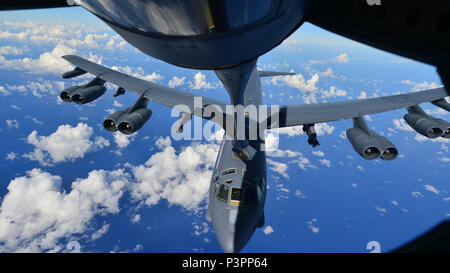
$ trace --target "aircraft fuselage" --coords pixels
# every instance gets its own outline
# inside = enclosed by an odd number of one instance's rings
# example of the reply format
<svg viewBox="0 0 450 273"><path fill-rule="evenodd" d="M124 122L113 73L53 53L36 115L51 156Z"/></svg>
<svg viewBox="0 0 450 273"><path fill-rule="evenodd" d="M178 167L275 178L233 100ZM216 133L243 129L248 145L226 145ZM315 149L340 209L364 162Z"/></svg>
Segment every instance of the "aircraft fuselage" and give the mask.
<svg viewBox="0 0 450 273"><path fill-rule="evenodd" d="M233 150L233 140L228 140L224 139L221 144L214 168L211 180L209 194L209 205L207 213L207 219L211 220L219 242L225 252L238 252L245 246L252 236L256 228L264 226L264 206L266 198L267 187L266 162L266 155L263 147L265 141L259 138L256 140L249 140L246 148L249 156L249 160L243 160L237 156ZM256 66L254 66L245 89L243 98L246 106L253 103L256 107L262 104L262 94L260 78Z"/></svg>

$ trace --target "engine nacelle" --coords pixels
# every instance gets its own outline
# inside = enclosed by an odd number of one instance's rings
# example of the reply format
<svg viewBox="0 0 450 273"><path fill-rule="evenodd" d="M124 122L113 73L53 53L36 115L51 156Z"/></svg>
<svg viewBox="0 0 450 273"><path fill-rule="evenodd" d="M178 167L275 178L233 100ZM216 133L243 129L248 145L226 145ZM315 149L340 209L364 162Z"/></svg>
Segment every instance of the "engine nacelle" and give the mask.
<svg viewBox="0 0 450 273"><path fill-rule="evenodd" d="M150 118L152 114L152 111L144 107L143 108L139 108L128 114L124 115L120 118L118 126L118 130L122 133L128 135L132 134L141 128Z"/></svg>
<svg viewBox="0 0 450 273"><path fill-rule="evenodd" d="M76 89L71 96L71 100L75 102L77 104L85 104L91 102L95 100L101 96L106 92L106 88L102 85L93 85L88 87Z"/></svg>
<svg viewBox="0 0 450 273"><path fill-rule="evenodd" d="M381 153L380 158L384 160L389 161L396 159L398 155L398 151L395 145L391 142L385 137L377 134L373 131L369 131L378 141L380 145Z"/></svg>
<svg viewBox="0 0 450 273"><path fill-rule="evenodd" d="M65 102L70 102L72 101L71 97L74 93L76 90L80 88L80 86L74 86L69 88L68 88L61 92L60 94L60 98Z"/></svg>
<svg viewBox="0 0 450 273"><path fill-rule="evenodd" d="M434 119L440 126L440 127L443 132L443 133L442 137L445 138L450 139L450 123L447 122L447 121L440 119Z"/></svg>
<svg viewBox="0 0 450 273"><path fill-rule="evenodd" d="M346 134L348 139L352 145L355 151L359 154L364 158L368 160L373 160L380 157L382 148L376 138L368 134L359 128L351 128L346 130Z"/></svg>
<svg viewBox="0 0 450 273"><path fill-rule="evenodd" d="M105 119L103 123L103 127L108 131L110 132L114 132L118 130L118 123L121 117L127 113L130 109L131 108L126 108L126 109L115 112L106 118Z"/></svg>
<svg viewBox="0 0 450 273"><path fill-rule="evenodd" d="M432 120L425 116L417 113L412 113L410 112L404 115L404 120L417 132L429 138L433 139L439 137L443 135L443 131L439 123L433 120Z"/></svg>

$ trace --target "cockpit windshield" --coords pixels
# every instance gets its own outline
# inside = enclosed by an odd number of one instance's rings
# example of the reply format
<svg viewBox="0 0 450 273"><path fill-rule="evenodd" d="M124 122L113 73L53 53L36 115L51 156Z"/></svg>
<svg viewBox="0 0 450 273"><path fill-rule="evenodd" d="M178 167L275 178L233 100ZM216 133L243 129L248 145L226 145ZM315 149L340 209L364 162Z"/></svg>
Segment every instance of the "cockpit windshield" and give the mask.
<svg viewBox="0 0 450 273"><path fill-rule="evenodd" d="M129 0L125 1L105 0L78 0L77 2L88 10L102 18L121 26L149 33L156 33L165 35L188 36L206 34L226 31L250 24L267 17L269 13L279 2L279 0Z"/></svg>
<svg viewBox="0 0 450 273"><path fill-rule="evenodd" d="M228 198L229 191L229 187L227 185L221 184L220 183L218 190L216 191L216 195L217 199L218 199L224 202L227 202Z"/></svg>
<svg viewBox="0 0 450 273"><path fill-rule="evenodd" d="M231 196L231 200L234 201L242 201L242 189L238 188L232 188Z"/></svg>

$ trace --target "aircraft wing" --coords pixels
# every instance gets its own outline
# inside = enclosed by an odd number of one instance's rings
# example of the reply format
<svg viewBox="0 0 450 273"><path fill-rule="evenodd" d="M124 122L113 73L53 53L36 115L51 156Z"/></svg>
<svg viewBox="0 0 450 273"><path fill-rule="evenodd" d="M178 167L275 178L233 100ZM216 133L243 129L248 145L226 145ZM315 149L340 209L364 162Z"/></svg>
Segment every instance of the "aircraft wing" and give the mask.
<svg viewBox="0 0 450 273"><path fill-rule="evenodd" d="M413 106L427 102L433 102L449 96L447 92L443 87L433 89L390 96L339 102L293 105L280 106L279 119L279 124L272 124L271 129L278 128L327 122L355 118L362 116L394 110Z"/></svg>
<svg viewBox="0 0 450 273"><path fill-rule="evenodd" d="M182 106L188 106L190 109L192 114L202 117L202 109L208 105L217 105L225 109L226 103L221 101L208 98L196 95L186 92L167 87L151 82L133 77L111 69L97 64L77 56L71 55L67 55L62 57L63 58L77 67L89 73L94 75L103 80L143 96L147 99L178 110L185 113L186 109ZM195 109L194 98L201 98L202 104L199 109Z"/></svg>

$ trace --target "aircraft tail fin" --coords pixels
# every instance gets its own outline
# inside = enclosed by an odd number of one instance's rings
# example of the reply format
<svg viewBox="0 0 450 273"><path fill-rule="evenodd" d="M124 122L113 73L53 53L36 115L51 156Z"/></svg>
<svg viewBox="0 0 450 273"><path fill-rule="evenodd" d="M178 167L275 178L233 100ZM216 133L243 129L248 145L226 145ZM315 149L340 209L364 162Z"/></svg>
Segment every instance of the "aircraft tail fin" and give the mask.
<svg viewBox="0 0 450 273"><path fill-rule="evenodd" d="M262 77L270 77L277 76L292 75L296 75L296 73L290 72L283 72L267 71L259 71L259 76Z"/></svg>

